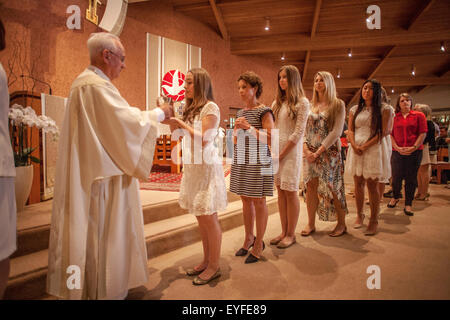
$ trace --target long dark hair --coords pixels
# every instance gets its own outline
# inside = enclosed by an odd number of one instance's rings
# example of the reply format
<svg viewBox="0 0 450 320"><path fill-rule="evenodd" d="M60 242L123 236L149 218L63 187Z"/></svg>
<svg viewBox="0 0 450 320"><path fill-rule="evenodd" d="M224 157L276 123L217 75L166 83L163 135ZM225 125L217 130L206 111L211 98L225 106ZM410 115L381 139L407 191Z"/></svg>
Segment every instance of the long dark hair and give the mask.
<svg viewBox="0 0 450 320"><path fill-rule="evenodd" d="M5 35L5 28L1 19L0 20L0 51L4 50L6 46Z"/></svg>
<svg viewBox="0 0 450 320"><path fill-rule="evenodd" d="M382 131L382 116L381 111L382 107L381 86L380 82L375 79L369 79L364 82L361 88L360 93L360 97L357 109L353 118L353 128L355 128L355 121L358 114L362 111L365 106L365 101L362 96L362 92L363 88L366 83L371 82L373 91L372 104L371 111L371 135L369 140L375 136L379 134L379 139L381 139Z"/></svg>
<svg viewBox="0 0 450 320"><path fill-rule="evenodd" d="M214 101L213 91L212 86L211 79L208 72L202 68L194 68L188 71L193 75L194 93L194 98L186 98L186 104L183 111L183 121L193 121L194 118L209 101Z"/></svg>

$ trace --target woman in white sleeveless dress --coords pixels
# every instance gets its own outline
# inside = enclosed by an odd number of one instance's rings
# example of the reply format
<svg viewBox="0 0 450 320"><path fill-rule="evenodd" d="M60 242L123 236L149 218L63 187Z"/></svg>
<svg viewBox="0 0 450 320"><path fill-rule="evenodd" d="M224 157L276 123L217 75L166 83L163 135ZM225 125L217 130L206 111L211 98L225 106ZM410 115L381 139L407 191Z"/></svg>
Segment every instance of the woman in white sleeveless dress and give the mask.
<svg viewBox="0 0 450 320"><path fill-rule="evenodd" d="M187 275L191 276L198 275L193 281L193 285L203 285L220 276L219 261L222 235L217 212L226 209L227 203L226 186L223 171L222 159L218 156L218 151L214 144L214 139L217 135L220 121L220 109L213 101L212 87L210 77L206 70L199 68L194 68L187 73L185 81L186 103L183 113L183 120L171 118L171 130L182 129L186 134L183 139L192 143L184 143L183 156L183 166L184 170L180 188L179 203L182 208L186 209L197 218L202 239L204 255L203 261L192 269L187 270ZM193 143L194 139L198 139L202 142L198 144L201 148L194 148L197 144Z"/></svg>
<svg viewBox="0 0 450 320"><path fill-rule="evenodd" d="M298 194L302 163L302 156L303 138L309 111L309 102L304 93L299 70L294 66L288 65L280 68L278 75L278 79L277 96L272 105L272 109L275 116L275 128L279 130L279 165L274 177L278 195L278 205L281 223L281 234L270 241L270 244L275 245L279 248L287 248L296 242L295 231L299 216L300 206Z"/></svg>
<svg viewBox="0 0 450 320"><path fill-rule="evenodd" d="M363 214L364 198L364 188L366 181L369 191L369 198L371 214L369 225L364 233L366 235L374 235L377 229L380 204L379 182L383 180L386 175L384 171L381 138L386 135L389 121L390 110L386 105L382 105L381 96L381 85L377 80L373 79L365 82L362 87L360 97L359 104L351 108L349 114L349 129L348 134L350 145L345 170L354 177L355 187L355 197L357 209L357 217L354 228L361 228L365 215Z"/></svg>

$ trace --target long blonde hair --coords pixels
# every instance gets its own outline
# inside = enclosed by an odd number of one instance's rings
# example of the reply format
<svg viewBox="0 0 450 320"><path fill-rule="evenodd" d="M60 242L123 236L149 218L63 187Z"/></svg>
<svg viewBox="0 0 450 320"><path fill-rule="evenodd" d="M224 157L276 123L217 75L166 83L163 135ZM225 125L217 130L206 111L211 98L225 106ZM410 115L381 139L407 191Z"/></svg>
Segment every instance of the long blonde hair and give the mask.
<svg viewBox="0 0 450 320"><path fill-rule="evenodd" d="M194 117L199 114L204 105L209 101L214 101L211 79L208 73L205 69L201 68L194 68L188 71L193 75L194 93L194 98L186 98L186 104L183 111L183 121L193 121Z"/></svg>
<svg viewBox="0 0 450 320"><path fill-rule="evenodd" d="M314 77L314 82L319 75L323 79L325 86L325 91L324 96L327 101L329 105L326 116L327 117L328 129L331 130L333 129L335 122L341 108L345 107L345 103L341 99L337 98L336 87L332 74L326 71L318 71ZM313 93L312 106L311 111L317 113L319 108L318 107L319 98L314 85Z"/></svg>
<svg viewBox="0 0 450 320"><path fill-rule="evenodd" d="M297 113L295 107L299 102L301 98L305 96L303 88L299 71L295 66L291 65L287 65L281 67L278 73L278 79L277 94L275 104L272 110L277 118L283 102L287 102L289 112L288 116L295 120L297 116ZM283 70L286 72L288 85L286 90L282 90L279 84L280 74Z"/></svg>

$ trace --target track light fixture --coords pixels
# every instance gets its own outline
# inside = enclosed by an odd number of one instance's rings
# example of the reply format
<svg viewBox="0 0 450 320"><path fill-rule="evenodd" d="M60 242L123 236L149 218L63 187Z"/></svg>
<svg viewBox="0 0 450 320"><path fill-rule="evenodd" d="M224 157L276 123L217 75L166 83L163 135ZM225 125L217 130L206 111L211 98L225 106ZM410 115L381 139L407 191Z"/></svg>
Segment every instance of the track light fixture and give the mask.
<svg viewBox="0 0 450 320"><path fill-rule="evenodd" d="M264 30L265 29L267 31L271 30L270 29L270 21L269 17L265 17L265 23L266 21L265 26Z"/></svg>

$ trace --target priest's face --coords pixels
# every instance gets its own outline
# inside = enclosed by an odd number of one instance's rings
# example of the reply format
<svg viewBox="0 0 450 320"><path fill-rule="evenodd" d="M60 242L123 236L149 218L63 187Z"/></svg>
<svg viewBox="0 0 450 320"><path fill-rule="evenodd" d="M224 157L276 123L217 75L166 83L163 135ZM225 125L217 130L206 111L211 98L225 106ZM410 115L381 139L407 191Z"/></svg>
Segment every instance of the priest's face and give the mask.
<svg viewBox="0 0 450 320"><path fill-rule="evenodd" d="M123 68L125 68L125 50L123 46L120 42L116 42L116 47L114 50L110 50L109 53L108 65L110 70L110 74L109 76L111 80L112 80L118 77Z"/></svg>

